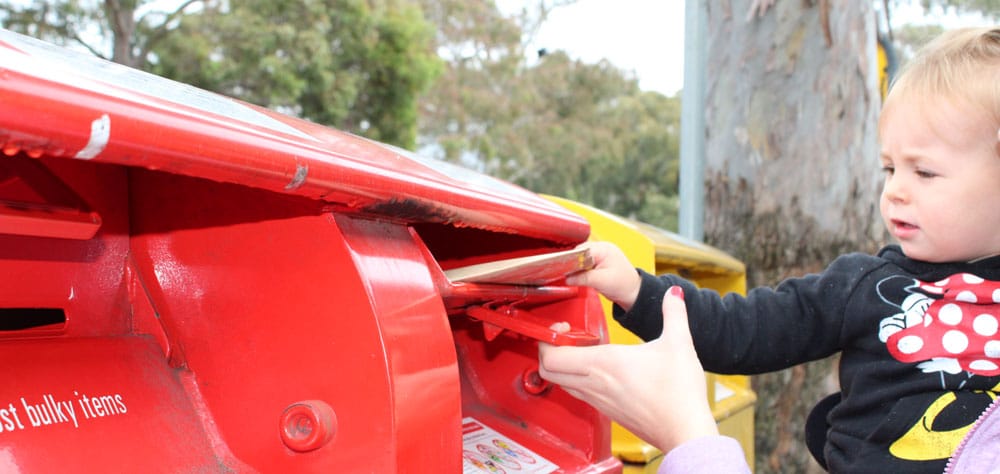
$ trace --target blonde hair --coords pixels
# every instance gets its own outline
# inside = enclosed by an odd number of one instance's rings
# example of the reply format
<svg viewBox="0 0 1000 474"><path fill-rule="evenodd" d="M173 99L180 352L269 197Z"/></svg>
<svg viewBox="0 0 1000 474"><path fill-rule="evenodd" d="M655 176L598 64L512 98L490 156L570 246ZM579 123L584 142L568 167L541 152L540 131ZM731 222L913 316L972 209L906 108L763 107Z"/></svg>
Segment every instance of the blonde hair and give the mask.
<svg viewBox="0 0 1000 474"><path fill-rule="evenodd" d="M893 103L902 97L911 100L932 97L948 97L962 99L974 106L982 108L994 122L995 128L1000 128L1000 27L980 27L958 29L945 32L919 50L914 58L907 62L891 85L884 109L891 108Z"/></svg>

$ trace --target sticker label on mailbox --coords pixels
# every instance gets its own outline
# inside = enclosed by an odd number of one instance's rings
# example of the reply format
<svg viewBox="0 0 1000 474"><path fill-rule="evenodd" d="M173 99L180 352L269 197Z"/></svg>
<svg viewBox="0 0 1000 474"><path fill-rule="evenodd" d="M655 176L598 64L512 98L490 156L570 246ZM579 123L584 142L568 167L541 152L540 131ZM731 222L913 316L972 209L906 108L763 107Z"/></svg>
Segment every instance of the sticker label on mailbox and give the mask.
<svg viewBox="0 0 1000 474"><path fill-rule="evenodd" d="M475 419L470 417L463 419L463 474L477 474L481 473L502 474L526 473L539 474L551 473L559 469L556 465Z"/></svg>

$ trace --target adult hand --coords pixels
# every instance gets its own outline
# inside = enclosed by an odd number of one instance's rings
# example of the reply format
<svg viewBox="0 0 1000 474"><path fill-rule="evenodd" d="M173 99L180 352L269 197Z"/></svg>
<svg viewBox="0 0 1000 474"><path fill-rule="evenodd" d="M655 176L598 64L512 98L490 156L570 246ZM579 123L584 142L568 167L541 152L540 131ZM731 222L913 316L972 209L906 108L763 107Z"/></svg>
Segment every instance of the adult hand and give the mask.
<svg viewBox="0 0 1000 474"><path fill-rule="evenodd" d="M594 269L566 277L567 285L589 286L626 310L630 309L637 298L641 282L640 278L634 267L621 250L613 244L608 242L593 242L590 251L595 263Z"/></svg>
<svg viewBox="0 0 1000 474"><path fill-rule="evenodd" d="M665 452L688 440L719 433L709 407L703 369L696 355L688 326L682 288L675 286L668 290L663 302L664 330L658 339L639 345L605 345L585 347L555 346L540 343L540 373L543 378L561 386L570 394L590 404L638 436Z"/></svg>

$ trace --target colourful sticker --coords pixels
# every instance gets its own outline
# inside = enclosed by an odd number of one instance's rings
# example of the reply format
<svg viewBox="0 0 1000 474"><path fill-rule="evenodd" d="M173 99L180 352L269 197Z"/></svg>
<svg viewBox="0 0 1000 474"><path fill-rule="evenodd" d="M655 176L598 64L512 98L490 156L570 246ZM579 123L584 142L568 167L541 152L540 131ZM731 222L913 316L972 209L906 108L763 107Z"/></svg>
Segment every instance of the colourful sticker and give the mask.
<svg viewBox="0 0 1000 474"><path fill-rule="evenodd" d="M482 473L499 474L513 474L520 473L543 474L554 472L559 469L556 465L475 419L471 418L463 418L463 474L478 474Z"/></svg>

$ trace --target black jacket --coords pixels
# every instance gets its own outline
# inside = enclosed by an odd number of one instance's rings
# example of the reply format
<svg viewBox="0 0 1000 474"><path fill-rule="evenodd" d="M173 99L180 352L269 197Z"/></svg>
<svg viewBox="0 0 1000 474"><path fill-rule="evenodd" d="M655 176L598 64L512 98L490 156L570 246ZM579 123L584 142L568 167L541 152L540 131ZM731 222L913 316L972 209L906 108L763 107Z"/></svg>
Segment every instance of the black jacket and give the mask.
<svg viewBox="0 0 1000 474"><path fill-rule="evenodd" d="M830 472L863 473L942 472L948 458L972 424L1000 391L1000 335L997 331L1000 295L990 299L994 287L1000 288L1000 256L971 263L932 264L908 259L897 245L883 248L878 255L850 254L838 258L822 273L786 280L774 288L755 288L745 296L697 289L692 283L673 275L656 277L641 271L642 283L636 303L628 313L616 306L615 320L645 340L657 338L662 330L661 304L664 292L671 285L683 286L694 345L706 370L718 373L753 374L777 370L841 352L839 372L842 400L828 414L829 429L824 454ZM949 278L958 285L935 284ZM961 277L965 273L988 280L980 284L976 277Z"/></svg>

